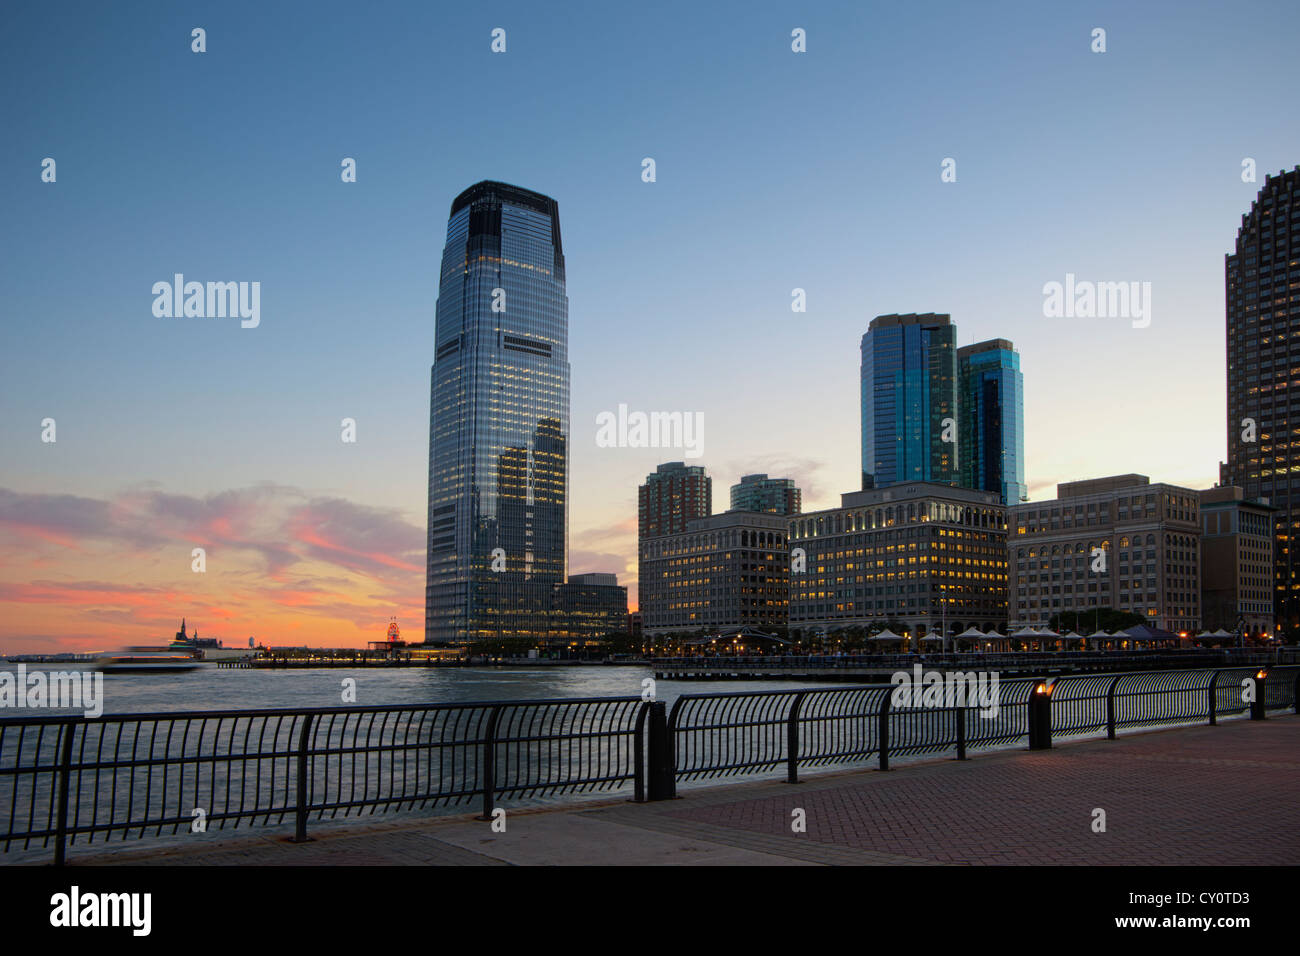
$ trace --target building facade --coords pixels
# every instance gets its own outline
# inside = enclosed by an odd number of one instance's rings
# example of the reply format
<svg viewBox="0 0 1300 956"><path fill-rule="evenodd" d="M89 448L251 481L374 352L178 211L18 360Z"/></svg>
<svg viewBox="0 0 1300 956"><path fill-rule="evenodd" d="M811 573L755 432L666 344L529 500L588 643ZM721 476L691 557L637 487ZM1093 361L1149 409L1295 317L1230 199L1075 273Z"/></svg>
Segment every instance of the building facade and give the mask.
<svg viewBox="0 0 1300 956"><path fill-rule="evenodd" d="M641 539L639 592L643 634L657 636L677 632L712 632L747 626L762 629L787 626L790 576L787 517L755 512L733 511L691 521L683 532Z"/></svg>
<svg viewBox="0 0 1300 956"><path fill-rule="evenodd" d="M555 617L550 637L552 642L585 644L597 642L611 634L626 632L628 628L628 611L627 588L618 584L616 573L596 573L572 574L565 583L556 585L553 592Z"/></svg>
<svg viewBox="0 0 1300 956"><path fill-rule="evenodd" d="M569 410L568 309L558 207L548 196L503 183L484 181L467 189L452 202L441 266L431 390L425 640L430 643L535 637L546 634L554 586L564 581L566 567Z"/></svg>
<svg viewBox="0 0 1300 956"><path fill-rule="evenodd" d="M764 473L742 476L741 482L730 487L730 510L762 512L783 515L799 514L801 510L801 491L792 479L770 478Z"/></svg>
<svg viewBox="0 0 1300 956"><path fill-rule="evenodd" d="M861 339L861 435L862 489L881 488L896 484L917 482L954 483L958 482L957 381L956 332L949 315L931 313L877 316Z"/></svg>
<svg viewBox="0 0 1300 956"><path fill-rule="evenodd" d="M638 533L641 538L683 532L690 521L709 516L712 512L712 480L702 466L688 466L681 462L670 462L659 465L655 472L648 475L645 483L638 488Z"/></svg>
<svg viewBox="0 0 1300 956"><path fill-rule="evenodd" d="M1268 177L1241 223L1234 249L1225 260L1227 367L1227 461L1221 473L1221 484L1242 488L1245 499L1266 502L1277 508L1274 557L1274 607L1277 618L1290 627L1300 623L1300 563L1295 560L1292 544L1300 530L1300 171L1300 167Z"/></svg>
<svg viewBox="0 0 1300 956"><path fill-rule="evenodd" d="M1200 627L1200 543L1199 491L1166 484L1151 484L1146 476L1131 474L1059 484L1056 500L1019 504L1008 509L1008 572L1012 627L1047 625L1052 616L1063 612L1107 608L1140 614L1150 626L1176 633L1193 633Z"/></svg>
<svg viewBox="0 0 1300 956"><path fill-rule="evenodd" d="M961 487L999 493L1003 504L1017 504L1027 498L1024 468L1024 397L1019 355L1010 341L1002 338L958 348L959 467Z"/></svg>
<svg viewBox="0 0 1300 956"><path fill-rule="evenodd" d="M1006 514L998 494L919 482L844 494L839 508L803 514L790 519L791 577L790 624L792 631L828 633L836 628L869 627L895 621L908 628L914 638L929 631L954 635L973 625L982 630L1005 627L1007 617Z"/></svg>
<svg viewBox="0 0 1300 956"><path fill-rule="evenodd" d="M1234 486L1212 488L1199 493L1202 533L1202 628L1212 631L1222 629L1234 634L1271 634L1274 620L1274 540L1273 523L1277 510L1262 502L1245 500L1243 490Z"/></svg>

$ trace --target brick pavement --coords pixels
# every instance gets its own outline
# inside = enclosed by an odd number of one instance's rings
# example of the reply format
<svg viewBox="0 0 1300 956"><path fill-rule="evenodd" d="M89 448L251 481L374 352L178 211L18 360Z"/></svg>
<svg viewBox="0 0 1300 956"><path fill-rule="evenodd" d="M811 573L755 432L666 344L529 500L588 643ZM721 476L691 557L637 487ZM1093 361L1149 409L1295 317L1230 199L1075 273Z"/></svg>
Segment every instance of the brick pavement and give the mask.
<svg viewBox="0 0 1300 956"><path fill-rule="evenodd" d="M839 864L1088 864L1295 864L1300 858L1300 716L1278 714L1265 722L1231 721L1216 727L1183 727L1107 740L1061 742L1051 751L978 753L965 763L947 759L899 764L890 772L857 769L812 777L797 786L769 780L684 790L680 800L638 805L619 799L536 810L509 810L504 835L468 815L437 818L387 817L369 825L317 831L317 840L294 846L272 832L186 845L182 836L155 848L123 848L107 854L80 847L69 856L72 864L245 865L412 864L416 865L661 864L740 865ZM807 833L794 834L789 827L794 807L806 811ZM1092 832L1093 808L1106 810L1106 833Z"/></svg>

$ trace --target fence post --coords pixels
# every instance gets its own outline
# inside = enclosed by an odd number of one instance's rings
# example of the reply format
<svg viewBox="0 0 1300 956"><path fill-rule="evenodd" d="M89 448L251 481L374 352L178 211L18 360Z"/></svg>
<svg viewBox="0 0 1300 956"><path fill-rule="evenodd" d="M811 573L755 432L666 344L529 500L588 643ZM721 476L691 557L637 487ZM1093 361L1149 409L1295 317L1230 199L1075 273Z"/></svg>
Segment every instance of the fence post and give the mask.
<svg viewBox="0 0 1300 956"><path fill-rule="evenodd" d="M480 819L489 821L492 817L493 803L493 795L495 784L495 739L500 705L492 705L484 735L482 755L483 803L483 811Z"/></svg>
<svg viewBox="0 0 1300 956"><path fill-rule="evenodd" d="M1044 679L1036 682L1028 702L1027 726L1030 750L1051 749L1051 687Z"/></svg>
<svg viewBox="0 0 1300 956"><path fill-rule="evenodd" d="M1296 714L1300 714L1300 672L1297 673L1293 688L1293 708Z"/></svg>
<svg viewBox="0 0 1300 956"><path fill-rule="evenodd" d="M1112 681L1108 689L1107 698L1107 733L1108 739L1115 740L1117 735L1116 720L1116 710L1115 693L1118 684L1123 675L1121 674Z"/></svg>
<svg viewBox="0 0 1300 956"><path fill-rule="evenodd" d="M65 725L65 735L60 747L58 797L58 817L55 841L55 866L62 866L66 863L67 821L71 767L72 742L76 726L76 719L70 719Z"/></svg>
<svg viewBox="0 0 1300 956"><path fill-rule="evenodd" d="M1208 689L1208 708L1209 726L1217 726L1217 684L1220 673L1217 669L1213 674Z"/></svg>
<svg viewBox="0 0 1300 956"><path fill-rule="evenodd" d="M300 732L296 760L296 786L295 835L290 842L299 843L308 842L307 832L308 802L308 752L315 714L307 713L304 717L302 728Z"/></svg>
<svg viewBox="0 0 1300 956"><path fill-rule="evenodd" d="M645 802L646 796L645 775L645 747L643 735L645 731L647 718L653 703L645 699L638 713L633 736L634 760L634 802L640 803Z"/></svg>
<svg viewBox="0 0 1300 956"><path fill-rule="evenodd" d="M798 721L801 705L806 694L805 690L797 693L793 701L788 719L787 732L787 782L793 784L798 783L797 771L799 755L799 744Z"/></svg>
<svg viewBox="0 0 1300 956"><path fill-rule="evenodd" d="M967 759L966 754L966 706L958 706L955 711L956 719L956 736L957 754L956 759L961 760Z"/></svg>
<svg viewBox="0 0 1300 956"><path fill-rule="evenodd" d="M878 719L879 770L889 771L889 714L892 701L892 690L884 694Z"/></svg>
<svg viewBox="0 0 1300 956"><path fill-rule="evenodd" d="M648 800L653 801L672 799L675 795L675 769L673 762L667 723L666 706L663 702L652 702L650 706L648 743L649 765Z"/></svg>
<svg viewBox="0 0 1300 956"><path fill-rule="evenodd" d="M1250 720L1264 720L1266 716L1266 696L1267 668L1261 668L1255 675L1254 685L1255 697L1250 706Z"/></svg>

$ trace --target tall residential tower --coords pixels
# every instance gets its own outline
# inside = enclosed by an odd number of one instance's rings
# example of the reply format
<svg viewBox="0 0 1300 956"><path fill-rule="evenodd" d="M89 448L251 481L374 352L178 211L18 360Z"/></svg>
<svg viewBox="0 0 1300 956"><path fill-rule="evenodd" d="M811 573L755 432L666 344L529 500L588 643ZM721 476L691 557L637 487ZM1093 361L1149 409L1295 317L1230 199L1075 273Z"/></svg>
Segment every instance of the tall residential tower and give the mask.
<svg viewBox="0 0 1300 956"><path fill-rule="evenodd" d="M734 511L763 512L784 515L798 514L801 510L801 491L790 478L770 478L765 474L744 475L740 482L730 487L730 508Z"/></svg>
<svg viewBox="0 0 1300 956"><path fill-rule="evenodd" d="M532 637L546 634L554 586L565 580L570 368L567 355L568 301L557 203L540 193L489 180L470 187L453 200L441 265L431 392L425 642Z"/></svg>

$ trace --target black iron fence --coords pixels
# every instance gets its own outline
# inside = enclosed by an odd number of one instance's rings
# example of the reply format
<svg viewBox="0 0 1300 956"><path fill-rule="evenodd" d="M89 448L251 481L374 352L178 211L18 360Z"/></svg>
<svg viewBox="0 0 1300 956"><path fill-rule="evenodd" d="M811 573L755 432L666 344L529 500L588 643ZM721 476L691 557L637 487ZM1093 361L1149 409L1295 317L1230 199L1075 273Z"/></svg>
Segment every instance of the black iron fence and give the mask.
<svg viewBox="0 0 1300 956"><path fill-rule="evenodd" d="M480 802L486 819L501 801L564 793L628 791L635 801L671 798L678 783L770 771L794 783L803 769L870 762L887 771L891 758L984 749L1025 743L1032 748L1051 746L1052 737L1103 733L1112 738L1124 729L1201 722L1299 707L1300 666L1264 669L1240 668L1000 680L993 700L969 693L976 684L940 679L930 697L900 698L894 685L683 695L671 707L634 697L520 701L436 705L147 714L0 720L0 848L53 848L55 863L64 862L69 844L175 834L199 828L293 825L293 840L306 840L309 821Z"/></svg>
<svg viewBox="0 0 1300 956"><path fill-rule="evenodd" d="M498 799L610 789L630 783L638 800L644 793L643 739L649 705L636 697L403 706L117 715L100 718L56 717L0 721L0 844L4 849L54 846L56 863L63 862L68 844L215 828L292 823L298 840L305 840L308 822L390 810L401 811L480 800L487 816Z"/></svg>

